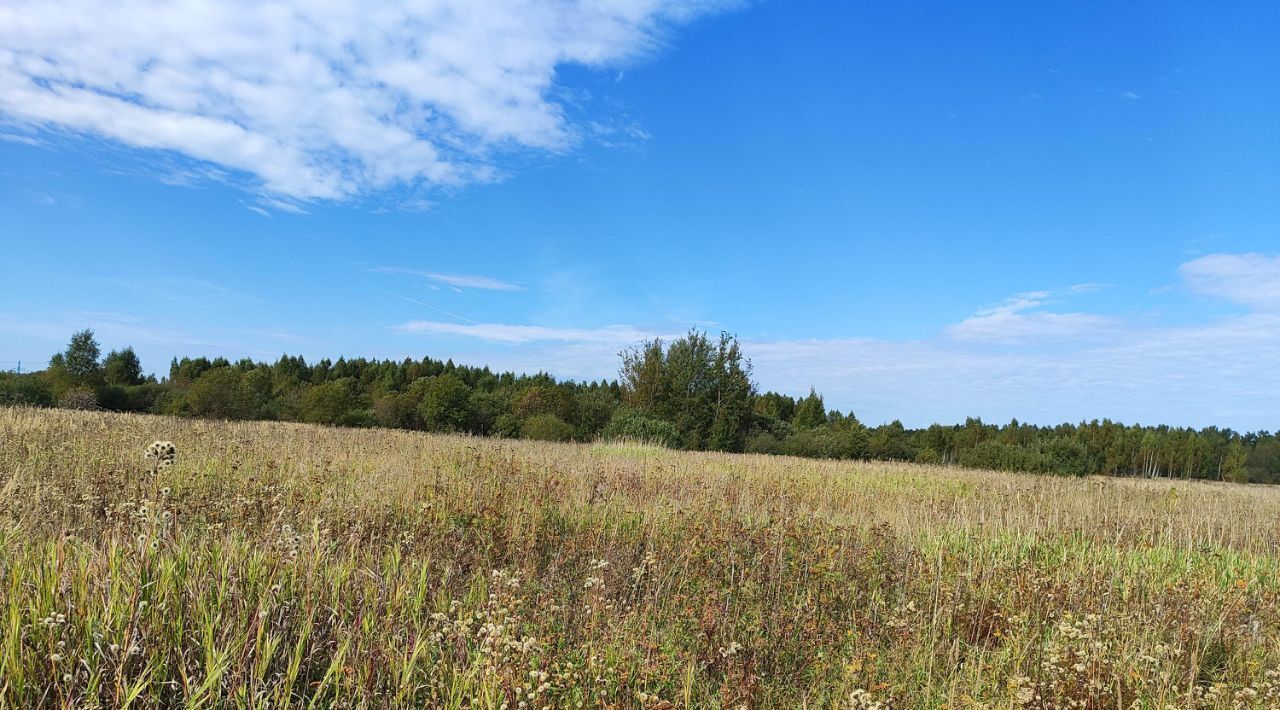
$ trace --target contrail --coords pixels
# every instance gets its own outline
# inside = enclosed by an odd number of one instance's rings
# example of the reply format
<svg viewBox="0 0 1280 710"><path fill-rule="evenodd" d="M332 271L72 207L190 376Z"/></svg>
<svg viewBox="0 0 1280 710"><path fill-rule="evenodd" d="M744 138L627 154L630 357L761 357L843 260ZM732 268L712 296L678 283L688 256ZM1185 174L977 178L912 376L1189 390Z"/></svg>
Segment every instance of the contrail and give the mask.
<svg viewBox="0 0 1280 710"><path fill-rule="evenodd" d="M459 315L420 301L385 290L383 292L401 299L430 309L472 325L478 325L478 323Z"/></svg>

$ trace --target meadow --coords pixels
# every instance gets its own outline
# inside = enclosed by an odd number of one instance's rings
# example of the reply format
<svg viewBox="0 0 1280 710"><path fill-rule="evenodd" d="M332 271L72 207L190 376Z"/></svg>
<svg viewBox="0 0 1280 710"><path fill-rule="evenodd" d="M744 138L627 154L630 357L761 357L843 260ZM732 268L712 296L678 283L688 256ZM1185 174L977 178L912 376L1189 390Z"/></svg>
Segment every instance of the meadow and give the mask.
<svg viewBox="0 0 1280 710"><path fill-rule="evenodd" d="M675 451L635 444L564 444L266 422L231 423L140 415L0 408L0 707L341 707L1280 708L1280 491L1272 487L1168 480L1051 477L928 466ZM172 464L144 455L153 440L174 442Z"/></svg>

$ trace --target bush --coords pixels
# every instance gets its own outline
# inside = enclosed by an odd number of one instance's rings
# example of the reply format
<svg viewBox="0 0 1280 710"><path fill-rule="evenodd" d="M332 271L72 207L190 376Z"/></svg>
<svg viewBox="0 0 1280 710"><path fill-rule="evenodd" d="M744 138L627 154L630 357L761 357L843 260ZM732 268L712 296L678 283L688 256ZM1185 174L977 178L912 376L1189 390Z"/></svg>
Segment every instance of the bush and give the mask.
<svg viewBox="0 0 1280 710"><path fill-rule="evenodd" d="M555 415L549 414L538 414L524 420L520 429L522 438L535 440L550 441L572 441L574 431L572 426Z"/></svg>
<svg viewBox="0 0 1280 710"><path fill-rule="evenodd" d="M776 454L780 453L780 443L777 437L768 432L758 432L749 437L745 445L745 453L768 454Z"/></svg>
<svg viewBox="0 0 1280 710"><path fill-rule="evenodd" d="M357 423L350 418L354 416L367 423L372 423L372 414L360 416L355 410L359 404L353 392L354 384L351 378L341 378L312 386L302 395L302 417L305 422L332 425L353 425Z"/></svg>
<svg viewBox="0 0 1280 710"><path fill-rule="evenodd" d="M1090 463L1088 450L1082 443L1066 437L1057 437L1042 445L1041 450L1042 456L1047 472L1064 475L1083 476L1096 469Z"/></svg>
<svg viewBox="0 0 1280 710"><path fill-rule="evenodd" d="M373 413L373 420L379 426L391 428L413 428L416 421L416 409L415 404L410 396L393 392L380 397L374 402Z"/></svg>
<svg viewBox="0 0 1280 710"><path fill-rule="evenodd" d="M190 412L197 416L208 418L234 420L253 418L257 413L257 408L254 404L252 392L245 387L241 373L228 366L212 368L205 372L192 383L186 393L186 405Z"/></svg>
<svg viewBox="0 0 1280 710"><path fill-rule="evenodd" d="M920 464L936 465L942 463L942 457L937 451L930 447L927 447L919 451L915 458L915 463Z"/></svg>
<svg viewBox="0 0 1280 710"><path fill-rule="evenodd" d="M791 456L828 459L841 457L841 448L839 440L835 437L826 425L822 425L815 428L803 429L798 429L781 442L781 452Z"/></svg>
<svg viewBox="0 0 1280 710"><path fill-rule="evenodd" d="M677 428L672 423L644 415L629 409L618 409L601 435L605 439L624 439L659 445L669 448L677 448L679 444L680 434Z"/></svg>
<svg viewBox="0 0 1280 710"><path fill-rule="evenodd" d="M509 413L504 413L496 418L491 434L497 436L505 438L520 438L522 422L519 418Z"/></svg>
<svg viewBox="0 0 1280 710"><path fill-rule="evenodd" d="M960 452L959 463L965 467L995 470L1033 472L1047 472L1047 465L1039 452L1004 443L994 439L990 439Z"/></svg>
<svg viewBox="0 0 1280 710"><path fill-rule="evenodd" d="M164 386L154 382L149 382L144 384L128 386L107 384L98 388L96 392L98 398L99 406L105 409L116 411L139 412L151 412L156 405L159 398L165 390Z"/></svg>
<svg viewBox="0 0 1280 710"><path fill-rule="evenodd" d="M47 379L39 374L26 374L0 373L0 405L16 405L53 406L55 402L53 391Z"/></svg>
<svg viewBox="0 0 1280 710"><path fill-rule="evenodd" d="M453 374L444 374L414 382L412 387L421 397L418 407L418 414L425 428L432 431L452 432L465 430L470 417L469 406L471 391L469 387Z"/></svg>
<svg viewBox="0 0 1280 710"><path fill-rule="evenodd" d="M76 388L67 391L59 401L58 406L62 408L69 409L91 410L98 409L98 401L95 393L91 390L80 388Z"/></svg>

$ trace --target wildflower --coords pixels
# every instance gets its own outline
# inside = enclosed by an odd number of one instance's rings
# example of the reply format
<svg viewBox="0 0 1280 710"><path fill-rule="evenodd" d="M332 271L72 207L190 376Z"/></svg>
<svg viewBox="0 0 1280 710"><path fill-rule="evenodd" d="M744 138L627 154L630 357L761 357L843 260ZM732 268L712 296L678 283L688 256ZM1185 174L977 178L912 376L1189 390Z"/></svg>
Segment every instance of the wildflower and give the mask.
<svg viewBox="0 0 1280 710"><path fill-rule="evenodd" d="M741 644L733 640L728 647L721 647L719 650L719 654L724 658L729 658L735 656L742 648Z"/></svg>

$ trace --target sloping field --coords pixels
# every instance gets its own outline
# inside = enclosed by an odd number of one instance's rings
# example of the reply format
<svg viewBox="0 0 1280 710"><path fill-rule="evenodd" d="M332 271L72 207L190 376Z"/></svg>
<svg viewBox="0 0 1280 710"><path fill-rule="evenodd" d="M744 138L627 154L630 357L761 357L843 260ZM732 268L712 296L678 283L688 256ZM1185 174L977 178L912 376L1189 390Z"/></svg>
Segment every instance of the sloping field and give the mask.
<svg viewBox="0 0 1280 710"><path fill-rule="evenodd" d="M1280 491L1271 488L1165 481L1052 478L904 465L671 452L641 446L548 444L269 423L230 423L64 411L0 409L0 707L72 706L565 707L992 707L1105 708L1280 707ZM157 438L176 444L175 463L159 468L143 452Z"/></svg>

